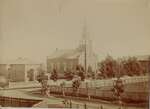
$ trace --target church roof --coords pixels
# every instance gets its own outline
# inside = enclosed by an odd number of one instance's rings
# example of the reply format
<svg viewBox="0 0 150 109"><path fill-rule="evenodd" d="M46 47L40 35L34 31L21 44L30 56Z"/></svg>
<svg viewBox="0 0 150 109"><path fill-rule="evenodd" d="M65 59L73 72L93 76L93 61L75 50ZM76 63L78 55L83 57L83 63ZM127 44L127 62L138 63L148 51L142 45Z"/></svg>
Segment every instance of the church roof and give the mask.
<svg viewBox="0 0 150 109"><path fill-rule="evenodd" d="M57 50L53 53L51 53L53 54L47 57L52 59L55 58L69 58L67 59L77 58L80 54L80 52L76 49L60 49L58 50Z"/></svg>

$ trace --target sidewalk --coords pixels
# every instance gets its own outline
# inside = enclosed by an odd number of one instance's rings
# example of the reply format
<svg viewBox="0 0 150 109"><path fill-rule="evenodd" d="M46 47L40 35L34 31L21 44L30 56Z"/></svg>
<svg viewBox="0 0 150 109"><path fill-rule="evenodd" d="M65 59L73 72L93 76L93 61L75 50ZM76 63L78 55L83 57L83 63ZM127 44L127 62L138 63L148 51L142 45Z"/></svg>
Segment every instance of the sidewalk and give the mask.
<svg viewBox="0 0 150 109"><path fill-rule="evenodd" d="M10 90L12 88L22 88L35 87L40 87L41 85L39 82L35 81L31 82L11 82L10 81L9 86Z"/></svg>

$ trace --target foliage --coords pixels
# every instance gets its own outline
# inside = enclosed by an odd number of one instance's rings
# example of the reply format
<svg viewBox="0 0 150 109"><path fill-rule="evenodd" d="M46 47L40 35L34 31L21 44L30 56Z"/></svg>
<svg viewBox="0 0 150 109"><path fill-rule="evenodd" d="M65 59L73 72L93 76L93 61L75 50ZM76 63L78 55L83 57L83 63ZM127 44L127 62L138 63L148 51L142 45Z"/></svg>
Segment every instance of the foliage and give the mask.
<svg viewBox="0 0 150 109"><path fill-rule="evenodd" d="M128 57L130 58L123 63L123 67L124 73L125 71L127 75L131 76L136 75L140 75L142 72L142 67L139 61L134 57Z"/></svg>
<svg viewBox="0 0 150 109"><path fill-rule="evenodd" d="M66 71L64 75L67 80L72 80L73 78L73 72L69 71L67 71L67 73Z"/></svg>
<svg viewBox="0 0 150 109"><path fill-rule="evenodd" d="M85 73L84 68L80 65L79 64L76 68L76 72L77 74L81 79L83 82L85 79Z"/></svg>
<svg viewBox="0 0 150 109"><path fill-rule="evenodd" d="M53 71L50 78L51 79L54 81L57 81L58 77L58 73L56 69L53 69Z"/></svg>
<svg viewBox="0 0 150 109"><path fill-rule="evenodd" d="M34 77L34 69L31 69L27 71L27 76L29 79L29 81L33 81L34 79L33 75Z"/></svg>
<svg viewBox="0 0 150 109"><path fill-rule="evenodd" d="M100 68L96 73L96 79L104 79L105 78L104 73L103 75L100 71Z"/></svg>
<svg viewBox="0 0 150 109"><path fill-rule="evenodd" d="M77 77L73 80L72 84L73 90L76 94L80 86L81 82L81 81L80 77Z"/></svg>
<svg viewBox="0 0 150 109"><path fill-rule="evenodd" d="M87 73L87 77L90 78L95 79L95 72L93 71L91 66L88 66Z"/></svg>
<svg viewBox="0 0 150 109"><path fill-rule="evenodd" d="M120 78L116 78L118 79L114 81L114 85L112 91L115 93L113 94L119 97L124 91L124 87L123 82Z"/></svg>
<svg viewBox="0 0 150 109"><path fill-rule="evenodd" d="M46 77L45 72L40 66L37 70L38 75L37 76L37 81L41 83L42 81L42 80L46 79L45 75Z"/></svg>
<svg viewBox="0 0 150 109"><path fill-rule="evenodd" d="M83 71L80 71L78 75L80 76L82 81L86 80L85 79L85 75Z"/></svg>
<svg viewBox="0 0 150 109"><path fill-rule="evenodd" d="M88 70L87 71L88 73L92 73L93 71L91 66L88 66Z"/></svg>
<svg viewBox="0 0 150 109"><path fill-rule="evenodd" d="M140 62L134 57L130 57L127 59L122 59L114 60L111 56L107 56L105 60L101 61L99 64L99 70L100 74L99 72L98 77L100 76L104 78L109 78L127 75L130 76L137 75L141 75L143 71L143 69Z"/></svg>
<svg viewBox="0 0 150 109"><path fill-rule="evenodd" d="M149 61L148 65L147 72L150 72L150 57L149 55L148 61Z"/></svg>
<svg viewBox="0 0 150 109"><path fill-rule="evenodd" d="M91 76L93 80L94 79L97 78L95 76L95 72L91 72Z"/></svg>
<svg viewBox="0 0 150 109"><path fill-rule="evenodd" d="M115 75L117 71L118 66L117 65L117 61L112 58L111 56L107 56L105 60L103 60L100 64L99 62L100 68L101 69L99 69L103 76L106 77L110 78L115 76Z"/></svg>
<svg viewBox="0 0 150 109"><path fill-rule="evenodd" d="M45 71L41 68L38 69L37 81L40 83L41 83L42 89L41 90L42 94L46 94L46 92L48 88L48 77L45 73Z"/></svg>
<svg viewBox="0 0 150 109"><path fill-rule="evenodd" d="M9 84L8 78L4 77L6 76L0 75L0 87L2 88L4 88L10 85Z"/></svg>

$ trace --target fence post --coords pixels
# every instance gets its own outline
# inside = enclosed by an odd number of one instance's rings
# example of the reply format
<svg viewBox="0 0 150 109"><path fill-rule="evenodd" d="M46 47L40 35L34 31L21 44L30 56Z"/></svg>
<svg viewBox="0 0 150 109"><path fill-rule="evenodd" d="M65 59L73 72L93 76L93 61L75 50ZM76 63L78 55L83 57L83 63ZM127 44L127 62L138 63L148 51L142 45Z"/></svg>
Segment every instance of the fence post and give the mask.
<svg viewBox="0 0 150 109"><path fill-rule="evenodd" d="M87 109L87 106L85 102L84 107L84 109Z"/></svg>
<svg viewBox="0 0 150 109"><path fill-rule="evenodd" d="M79 104L77 104L77 109L79 109Z"/></svg>
<svg viewBox="0 0 150 109"><path fill-rule="evenodd" d="M70 108L72 108L72 102L70 98Z"/></svg>
<svg viewBox="0 0 150 109"><path fill-rule="evenodd" d="M88 99L89 101L91 98L89 92L89 86L88 85L90 84L86 83L86 86Z"/></svg>
<svg viewBox="0 0 150 109"><path fill-rule="evenodd" d="M103 109L103 108L102 104L98 109Z"/></svg>
<svg viewBox="0 0 150 109"><path fill-rule="evenodd" d="M119 101L118 99L119 105L119 109L122 109L122 103L121 96L118 96Z"/></svg>

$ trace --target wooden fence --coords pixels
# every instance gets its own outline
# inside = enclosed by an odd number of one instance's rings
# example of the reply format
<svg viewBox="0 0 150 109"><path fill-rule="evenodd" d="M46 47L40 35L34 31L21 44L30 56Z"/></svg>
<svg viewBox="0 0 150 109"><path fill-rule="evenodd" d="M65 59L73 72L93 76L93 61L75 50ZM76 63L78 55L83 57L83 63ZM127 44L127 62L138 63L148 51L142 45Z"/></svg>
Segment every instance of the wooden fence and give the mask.
<svg viewBox="0 0 150 109"><path fill-rule="evenodd" d="M66 96L75 96L84 97L88 98L90 95L91 100L92 98L95 99L104 99L109 100L116 99L112 90L111 91L112 87L95 88L79 88L77 94L74 93L76 92L74 92L72 87L64 87L54 86L50 86L50 93L59 94L57 95L62 95L64 94ZM135 101L141 101L143 102L148 101L148 94L149 94L148 90L146 91L130 91L126 90L122 95L122 97L124 100Z"/></svg>
<svg viewBox="0 0 150 109"><path fill-rule="evenodd" d="M73 102L70 100L68 100L65 104L65 108L69 108L78 109L105 109L103 105L99 104L95 105L93 105L86 103L81 103Z"/></svg>

